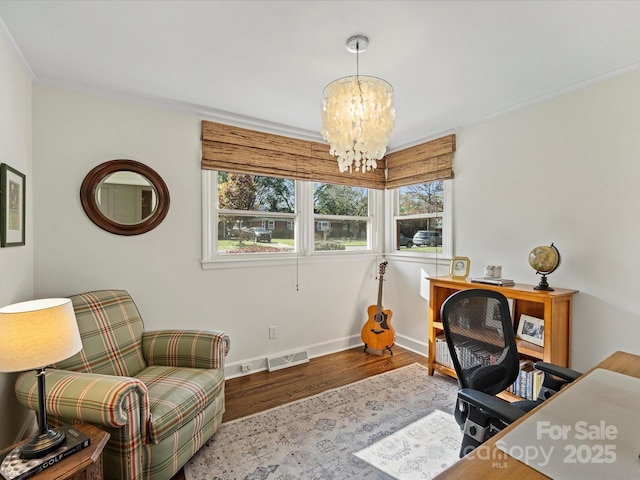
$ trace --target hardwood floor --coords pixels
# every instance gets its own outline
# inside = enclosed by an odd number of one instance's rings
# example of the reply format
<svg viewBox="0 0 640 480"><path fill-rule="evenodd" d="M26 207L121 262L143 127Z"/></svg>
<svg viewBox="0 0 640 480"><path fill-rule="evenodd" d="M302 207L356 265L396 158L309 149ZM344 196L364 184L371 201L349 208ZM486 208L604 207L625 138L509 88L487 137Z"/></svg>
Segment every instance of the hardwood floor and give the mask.
<svg viewBox="0 0 640 480"><path fill-rule="evenodd" d="M260 372L245 376L227 380L225 384L226 406L223 422L229 421L323 392L384 372L415 363L427 365L427 358L395 345L392 356L387 352L382 354L366 353L360 347L312 359L308 363L273 372ZM186 480L181 469L171 480Z"/></svg>

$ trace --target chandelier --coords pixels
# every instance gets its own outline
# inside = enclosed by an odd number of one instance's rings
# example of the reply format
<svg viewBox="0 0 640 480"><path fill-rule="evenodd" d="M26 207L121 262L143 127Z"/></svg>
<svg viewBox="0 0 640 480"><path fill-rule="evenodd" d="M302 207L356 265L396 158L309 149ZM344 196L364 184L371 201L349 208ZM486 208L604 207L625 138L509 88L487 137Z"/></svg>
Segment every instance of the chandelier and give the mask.
<svg viewBox="0 0 640 480"><path fill-rule="evenodd" d="M367 49L369 41L366 36L354 35L347 40L347 50L356 54L356 76L343 77L332 82L324 89L322 112L322 136L330 145L330 154L337 157L340 172L352 171L352 168L363 173L374 170L377 166L377 161L383 158L389 141L393 134L395 111L392 105L393 87L387 82L379 78L359 75L359 54Z"/></svg>

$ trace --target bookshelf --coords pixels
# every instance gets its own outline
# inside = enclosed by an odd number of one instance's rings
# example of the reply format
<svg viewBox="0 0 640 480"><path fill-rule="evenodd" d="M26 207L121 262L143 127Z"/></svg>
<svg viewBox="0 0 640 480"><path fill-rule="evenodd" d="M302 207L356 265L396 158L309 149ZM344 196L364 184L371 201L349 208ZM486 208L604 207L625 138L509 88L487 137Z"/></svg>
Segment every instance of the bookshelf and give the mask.
<svg viewBox="0 0 640 480"><path fill-rule="evenodd" d="M443 363L443 358L436 358L436 343L439 343L444 332L440 316L442 303L452 294L458 291L473 288L497 291L503 294L510 300L515 332L522 314L542 319L544 324L543 347L538 345L516 338L518 351L522 359L530 360L533 362L541 360L570 368L572 316L572 301L576 290L556 288L552 291L541 291L533 289L535 285L517 284L510 286L501 286L472 282L467 279L452 278L447 276L428 278L430 285L429 316L429 345L428 368L430 376L437 372L456 378L455 370Z"/></svg>

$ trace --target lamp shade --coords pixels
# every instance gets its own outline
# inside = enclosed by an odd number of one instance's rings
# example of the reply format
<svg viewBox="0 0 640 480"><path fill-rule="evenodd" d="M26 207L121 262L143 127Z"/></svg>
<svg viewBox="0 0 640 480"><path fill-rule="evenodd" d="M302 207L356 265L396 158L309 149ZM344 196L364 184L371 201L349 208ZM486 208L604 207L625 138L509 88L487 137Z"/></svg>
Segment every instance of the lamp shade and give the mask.
<svg viewBox="0 0 640 480"><path fill-rule="evenodd" d="M42 368L68 358L82 349L82 344L73 307L69 298L52 298L35 300L13 304L0 309L0 372L16 372L34 369Z"/></svg>

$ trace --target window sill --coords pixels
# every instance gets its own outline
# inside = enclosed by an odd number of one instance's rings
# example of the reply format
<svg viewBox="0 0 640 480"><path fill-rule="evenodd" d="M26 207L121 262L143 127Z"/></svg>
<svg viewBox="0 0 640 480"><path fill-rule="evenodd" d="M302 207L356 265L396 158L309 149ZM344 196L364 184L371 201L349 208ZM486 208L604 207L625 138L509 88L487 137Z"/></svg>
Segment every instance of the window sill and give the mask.
<svg viewBox="0 0 640 480"><path fill-rule="evenodd" d="M311 255L306 256L291 254L280 254L276 256L270 255L259 255L248 257L247 255L237 256L220 256L213 259L201 260L202 270L215 270L235 268L266 268L276 266L286 266L300 264L315 264L337 262L361 261L378 258L381 254L367 250L365 251L343 252L315 252Z"/></svg>

